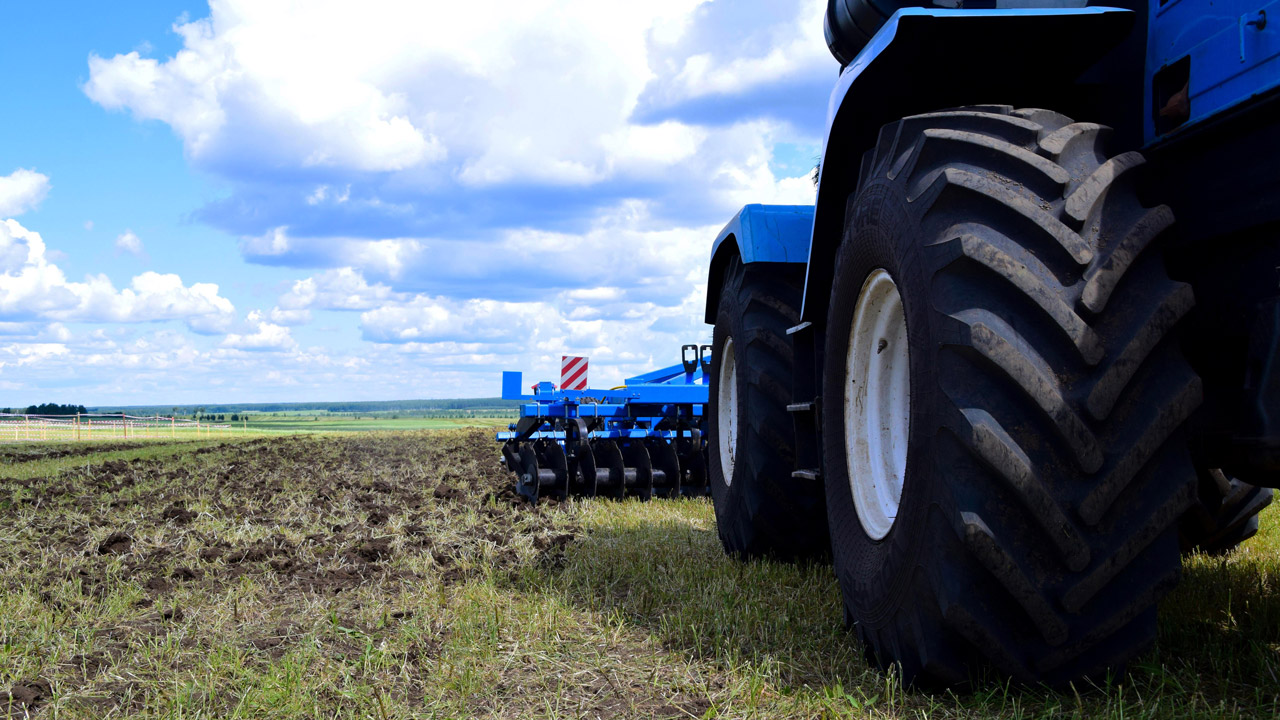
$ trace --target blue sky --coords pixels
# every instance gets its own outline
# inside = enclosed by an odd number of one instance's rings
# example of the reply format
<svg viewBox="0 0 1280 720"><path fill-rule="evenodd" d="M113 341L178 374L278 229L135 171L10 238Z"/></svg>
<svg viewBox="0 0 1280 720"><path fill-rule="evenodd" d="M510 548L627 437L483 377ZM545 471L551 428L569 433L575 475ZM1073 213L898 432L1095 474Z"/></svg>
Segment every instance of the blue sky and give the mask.
<svg viewBox="0 0 1280 720"><path fill-rule="evenodd" d="M701 322L707 257L717 229L745 202L811 203L810 171L819 152L826 96L838 70L822 42L820 0L793 3L689 0L461 3L398 1L274 3L228 0L213 3L0 3L0 181L0 407L52 401L91 405L378 399L496 395L501 369L523 369L531 379L555 379L561 354L588 355L593 385L613 385L626 376L677 361L680 343L707 341L711 330Z"/></svg>

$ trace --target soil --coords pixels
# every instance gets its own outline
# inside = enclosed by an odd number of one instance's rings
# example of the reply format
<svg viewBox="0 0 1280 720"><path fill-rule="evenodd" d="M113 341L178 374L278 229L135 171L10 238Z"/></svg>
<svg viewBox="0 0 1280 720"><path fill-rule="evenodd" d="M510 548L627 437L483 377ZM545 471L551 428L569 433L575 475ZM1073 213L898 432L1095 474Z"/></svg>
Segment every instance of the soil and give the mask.
<svg viewBox="0 0 1280 720"><path fill-rule="evenodd" d="M98 545L97 552L101 555L116 555L127 553L131 547L133 540L129 535L121 532L115 532L110 535Z"/></svg>
<svg viewBox="0 0 1280 720"><path fill-rule="evenodd" d="M576 531L568 513L553 503L531 506L516 495L490 435L479 430L435 433L297 436L226 442L160 458L100 461L85 453L86 462L44 478L0 478L0 510L21 515L22 556L54 558L27 579L44 590L40 598L50 609L92 617L105 598L134 595L130 619L104 621L91 648L54 662L49 677L62 692L104 697L101 709L130 714L131 690L109 669L127 660L142 637L180 637L184 647L209 647L219 642L206 627L211 602L225 602L225 616L240 612L230 599L240 587L255 587L255 605L287 618L304 617L322 598L326 606L359 608L360 598L400 596L409 582L448 587L482 577L513 578L522 566L558 561ZM243 626L244 646L267 661L290 651L311 628ZM51 698L50 683L34 680L13 685L0 707L33 708ZM374 638L409 620L412 613L388 614L385 629L343 620L343 625ZM431 658L444 630L420 641L414 658ZM0 465L19 453L7 449Z"/></svg>
<svg viewBox="0 0 1280 720"><path fill-rule="evenodd" d="M11 717L21 717L33 711L52 696L51 684L45 680L37 678L29 681L15 683L7 693L0 692L0 711Z"/></svg>
<svg viewBox="0 0 1280 720"><path fill-rule="evenodd" d="M136 449L149 446L146 442L96 442L96 441L65 446L50 446L46 445L28 446L13 446L0 449L0 465L32 462L83 456L101 453Z"/></svg>

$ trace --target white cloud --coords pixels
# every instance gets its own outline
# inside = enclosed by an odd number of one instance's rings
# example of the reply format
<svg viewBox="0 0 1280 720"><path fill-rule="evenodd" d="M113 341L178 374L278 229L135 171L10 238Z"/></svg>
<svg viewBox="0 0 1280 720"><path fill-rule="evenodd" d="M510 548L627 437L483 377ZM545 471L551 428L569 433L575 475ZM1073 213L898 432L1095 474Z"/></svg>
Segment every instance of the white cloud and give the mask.
<svg viewBox="0 0 1280 720"><path fill-rule="evenodd" d="M17 343L5 345L0 345L0 372L7 366L19 367L40 364L48 359L67 355L69 351L66 345L62 343L35 342L33 343Z"/></svg>
<svg viewBox="0 0 1280 720"><path fill-rule="evenodd" d="M51 186L48 177L32 170L18 169L7 176L0 176L0 219L15 217L35 208L44 200Z"/></svg>
<svg viewBox="0 0 1280 720"><path fill-rule="evenodd" d="M144 253L143 244L140 238L132 230L128 230L118 235L113 244L118 253L127 253L139 257L144 257Z"/></svg>
<svg viewBox="0 0 1280 720"><path fill-rule="evenodd" d="M311 321L312 317L311 311L306 309L290 310L283 309L279 307L274 307L267 314L268 319L273 323L280 325L292 326L305 324Z"/></svg>
<svg viewBox="0 0 1280 720"><path fill-rule="evenodd" d="M260 311L251 311L247 316L246 321L252 332L241 334L232 333L227 335L222 342L223 347L247 350L289 350L294 348L298 345L291 335L289 328L270 322Z"/></svg>
<svg viewBox="0 0 1280 720"><path fill-rule="evenodd" d="M65 343L72 339L72 334L66 326L60 323L24 322L0 322L0 336L10 340L32 342L48 342Z"/></svg>
<svg viewBox="0 0 1280 720"><path fill-rule="evenodd" d="M263 235L242 238L240 246L243 253L248 256L267 257L284 255L291 250L287 226L281 226L272 229Z"/></svg>
<svg viewBox="0 0 1280 720"><path fill-rule="evenodd" d="M278 304L281 310L316 309L368 309L351 301L339 305L337 299L346 295L366 303L378 302L398 292L428 288L443 296L509 298L543 297L549 292L595 286L604 277L613 286L644 290L643 298L672 291L682 292L692 271L699 279L704 274L712 241L721 226L673 227L653 217L647 203L632 201L619 204L594 220L585 232L558 232L529 227L496 232L491 239L381 239L294 237L281 227L262 237L243 240L241 250L248 258L258 262L306 267L335 268L296 285ZM307 305L301 300L317 293L327 296L318 305ZM812 184L800 177L800 195L812 195ZM371 284L366 278L378 278L384 282Z"/></svg>
<svg viewBox="0 0 1280 720"><path fill-rule="evenodd" d="M230 402L239 399L254 401L305 401L320 398L377 400L392 398L496 396L501 359L467 354L429 355L409 346L371 345L356 352L298 347L268 353L222 346L219 342L166 328L147 332L99 329L70 341L0 338L0 390L5 391L5 404L22 405L48 401L51 388L68 401L87 404L190 403ZM476 358L489 363L477 371Z"/></svg>
<svg viewBox="0 0 1280 720"><path fill-rule="evenodd" d="M686 58L672 85L674 92L688 97L737 94L758 86L772 83L804 73L817 73L831 68L833 63L826 46L821 23L827 0L804 0L792 22L771 29L771 41L760 45L749 43L712 47Z"/></svg>
<svg viewBox="0 0 1280 720"><path fill-rule="evenodd" d="M316 276L295 281L289 290L280 296L275 307L267 314L271 322L283 325L297 325L310 322L313 310L333 310L354 311L369 310L391 300L400 300L408 296L394 291L389 286L379 283L369 284L359 271L349 267L344 267L326 271Z"/></svg>
<svg viewBox="0 0 1280 720"><path fill-rule="evenodd" d="M312 191L306 198L306 204L313 206L319 205L330 199L336 204L342 204L347 202L350 198L350 193L351 187L349 183L342 191L335 194L328 185L321 184L315 187Z"/></svg>
<svg viewBox="0 0 1280 720"><path fill-rule="evenodd" d="M530 378L557 380L561 354L587 355L592 359L592 386L616 385L626 377L679 362L680 345L689 342L710 342L710 329L702 324L701 311L705 295L705 282L686 287L686 293L667 306L651 303L631 302L593 306L594 312L581 314L574 311L590 306L578 305L565 294L540 302L513 303L482 299L458 300L420 295L406 302L388 304L360 315L365 339L397 346L405 352L473 365L496 381L498 369L516 369L528 372ZM598 288L594 295L620 297L621 293Z"/></svg>
<svg viewBox="0 0 1280 720"><path fill-rule="evenodd" d="M366 310L374 308L383 303L404 296L381 283L369 284L359 272L349 266L324 272L319 275L295 282L289 291L278 299L278 307L284 310L318 309L323 310Z"/></svg>
<svg viewBox="0 0 1280 720"><path fill-rule="evenodd" d="M336 168L359 172L395 172L428 168L449 160L447 172L473 186L521 180L574 184L594 182L637 159L643 165L672 161L691 151L696 135L671 123L653 131L636 130L627 120L646 85L655 77L647 52L651 33L676 38L702 0L669 0L641 3L601 3L590 0L506 2L498 6L386 0L367 3L354 16L345 2L259 3L246 0L212 0L209 18L174 25L184 48L164 61L131 52L107 58L91 55L85 94L107 109L129 109L137 118L160 120L175 128L192 159L216 165L241 157L272 168ZM675 153L665 146L652 153L655 141L675 138ZM312 191L307 202L320 203L328 191Z"/></svg>
<svg viewBox="0 0 1280 720"><path fill-rule="evenodd" d="M38 233L28 230L14 220L3 220L0 226L0 319L25 320L36 319L91 322L140 322L170 320L183 321L196 332L218 332L228 327L235 311L232 302L220 296L217 284L206 283L184 284L178 275L146 272L134 277L127 288L117 290L106 275L87 275L83 282L69 281L61 269L49 260L44 241Z"/></svg>
<svg viewBox="0 0 1280 720"><path fill-rule="evenodd" d="M5 315L6 287L0 289L1 344L70 348L24 366L27 379L79 377L83 369L101 368L91 389L101 397L132 397L143 388L167 398L307 399L323 395L362 398L496 394L500 369L524 369L531 379L556 379L560 353L589 354L594 386L677 361L681 342L708 341L710 329L701 323L709 246L722 223L748 202L812 203L813 187L794 159L775 163L775 146L818 147L822 140L795 108L802 106L820 123L835 68L820 37L822 0L786 3L667 0L645 3L602 3L595 0L501 0L496 5L371 0L357 13L338 0L284 3L212 0L207 19L178 21L179 52L168 58L149 58L147 49L90 59L85 94L102 107L169 124L193 165L230 181L231 194L193 214L239 238L242 257L264 266L308 268L271 306L239 317L214 285L184 286L176 275L144 274L119 291L102 275L69 283L46 251L39 292L10 303L26 315ZM210 309L197 317L167 314L215 337L152 333L132 325L103 334L78 328L64 341L48 323L111 316L87 299L132 321L178 307ZM820 89L813 103L773 102L778 87L797 87L797 79ZM317 312L359 312L359 343L350 314L292 334ZM177 299L176 304L142 302L142 296ZM304 347L322 336L332 347Z"/></svg>
<svg viewBox="0 0 1280 720"><path fill-rule="evenodd" d="M514 343L524 340L537 341L542 320L555 318L555 311L545 303L517 303L478 299L460 301L437 297L418 296L406 303L386 306L362 314L361 318L366 338L383 342L436 342L440 341L498 343Z"/></svg>
<svg viewBox="0 0 1280 720"><path fill-rule="evenodd" d="M131 53L91 59L85 94L103 106L166 122L177 132L193 162L237 182L231 198L207 205L196 216L241 236L241 253L253 263L309 268L352 267L400 288L424 289L450 266L464 279L483 274L475 268L504 260L487 241L509 234L573 226L627 202L645 203L653 226L667 229L721 223L747 202L812 203L813 191L806 176L788 177L772 161L776 142L819 144L786 121L745 114L727 122L674 115L645 120L643 103L660 106L698 97L718 98L807 73L830 79L831 64L820 36L822 6L819 0L781 6L758 2L733 7L696 0L604 4L593 0L519 0L492 6L376 0L354 16L344 2L263 4L242 0L213 0L208 17L174 26L183 48L166 60ZM397 140L392 124L417 134L433 151ZM742 31L759 16L772 26ZM822 116L822 97L813 102L812 115ZM457 295L455 282L438 292ZM739 21L720 30L726 15ZM526 249L521 259L540 260Z"/></svg>

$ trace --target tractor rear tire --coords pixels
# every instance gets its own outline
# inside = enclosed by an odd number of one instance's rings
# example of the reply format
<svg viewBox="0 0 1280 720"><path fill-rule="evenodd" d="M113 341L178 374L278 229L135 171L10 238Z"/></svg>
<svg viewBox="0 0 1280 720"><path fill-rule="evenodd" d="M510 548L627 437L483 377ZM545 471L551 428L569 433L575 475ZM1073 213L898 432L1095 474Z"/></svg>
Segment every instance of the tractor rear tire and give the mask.
<svg viewBox="0 0 1280 720"><path fill-rule="evenodd" d="M1180 579L1178 520L1196 500L1196 475L1187 440L1186 422L1201 402L1202 384L1182 355L1175 328L1195 302L1190 287L1168 278L1160 236L1173 220L1168 207L1145 208L1136 197L1133 172L1144 162L1138 153L1106 154L1107 129L1047 111L985 106L907 117L882 129L876 147L864 158L858 188L849 198L828 309L823 376L823 461L834 561L847 612L869 655L916 684L957 686L992 671L1020 682L1057 685L1118 670L1156 639L1156 604Z"/></svg>
<svg viewBox="0 0 1280 720"><path fill-rule="evenodd" d="M1197 502L1182 518L1179 525L1180 540L1183 553L1200 552L1212 555L1225 554L1255 535L1259 528L1258 514L1273 501L1274 491L1270 488L1258 487L1226 475L1219 469L1210 469L1201 472Z"/></svg>
<svg viewBox="0 0 1280 720"><path fill-rule="evenodd" d="M727 553L745 557L767 556L791 561L827 556L829 549L822 485L793 479L794 453L792 422L787 406L791 395L793 352L786 330L798 322L804 275L804 265L773 263L743 264L736 256L726 269L714 333L710 391L708 456L711 488L719 535Z"/></svg>

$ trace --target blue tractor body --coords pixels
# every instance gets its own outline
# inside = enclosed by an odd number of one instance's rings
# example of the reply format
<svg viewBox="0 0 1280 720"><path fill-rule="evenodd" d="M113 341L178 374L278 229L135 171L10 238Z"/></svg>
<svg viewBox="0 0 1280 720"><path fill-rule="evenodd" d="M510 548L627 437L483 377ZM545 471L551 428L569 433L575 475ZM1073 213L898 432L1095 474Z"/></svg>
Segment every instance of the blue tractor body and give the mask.
<svg viewBox="0 0 1280 720"><path fill-rule="evenodd" d="M1272 113L1280 83L1280 16L1274 5L1247 0L1214 3L1209 13L1203 3L1186 0L1134 7L1025 8L961 10L907 7L896 11L842 72L830 98L810 246L803 319L822 313L831 278L826 271L840 239L846 200L857 184L857 164L827 161L871 146L879 129L896 118L973 102L973 97L1002 98L1013 105L1050 107L1106 124L1118 135L1121 143L1139 150L1167 146L1202 129L1230 134L1227 128L1205 128L1211 121L1235 113ZM1160 111L1183 91L1187 98L1185 114L1162 120ZM1201 218L1201 203L1175 209L1184 221ZM1256 225L1280 215L1274 208L1263 217L1251 213L1247 223ZM1169 174L1170 184L1183 184L1188 171ZM1200 178L1214 169L1196 166ZM1169 162L1182 166L1175 152Z"/></svg>
<svg viewBox="0 0 1280 720"><path fill-rule="evenodd" d="M1280 484L1280 81L1280 4L1252 0L1120 0L1093 7L1085 0L827 0L825 39L842 69L830 98L814 206L746 205L724 226L712 246L704 319L715 327L711 346L684 346L682 363L627 380L623 388L568 391L545 382L526 395L520 373L504 373L503 397L523 400L518 421L496 437L522 496L635 496L712 494L722 544L732 555L832 559L844 600L846 619L876 663L896 666L907 681L961 687L988 670L1023 682L1060 685L1118 670L1156 638L1156 603L1177 583L1182 551L1227 552L1258 531L1257 515Z"/></svg>
<svg viewBox="0 0 1280 720"><path fill-rule="evenodd" d="M815 208L811 206L776 206L753 204L746 206L733 217L720 232L713 245L708 281L708 289L705 322L714 324L725 266L731 257L738 257L744 264L767 263L783 263L802 264L808 261Z"/></svg>
<svg viewBox="0 0 1280 720"><path fill-rule="evenodd" d="M704 320L716 326L709 371L707 473L722 543L730 554L817 557L831 551L847 617L872 658L914 681L964 686L983 668L1026 682L1061 684L1121 667L1155 637L1155 603L1176 583L1180 551L1227 552L1258 530L1257 515L1280 484L1280 159L1280 3L1257 0L1124 0L1094 5L1084 0L828 0L826 42L842 68L830 97L814 207L747 205L714 239Z"/></svg>
<svg viewBox="0 0 1280 720"><path fill-rule="evenodd" d="M1220 0L1210 4L1188 0L1152 4L1149 9L1145 83L1144 139L1149 146L1174 130L1157 127L1162 96L1156 78L1165 72L1178 72L1180 80L1187 83L1188 115L1175 132L1183 132L1213 118L1240 108L1280 87L1280 27L1271 24L1280 20L1280 2L1263 3L1256 0Z"/></svg>

